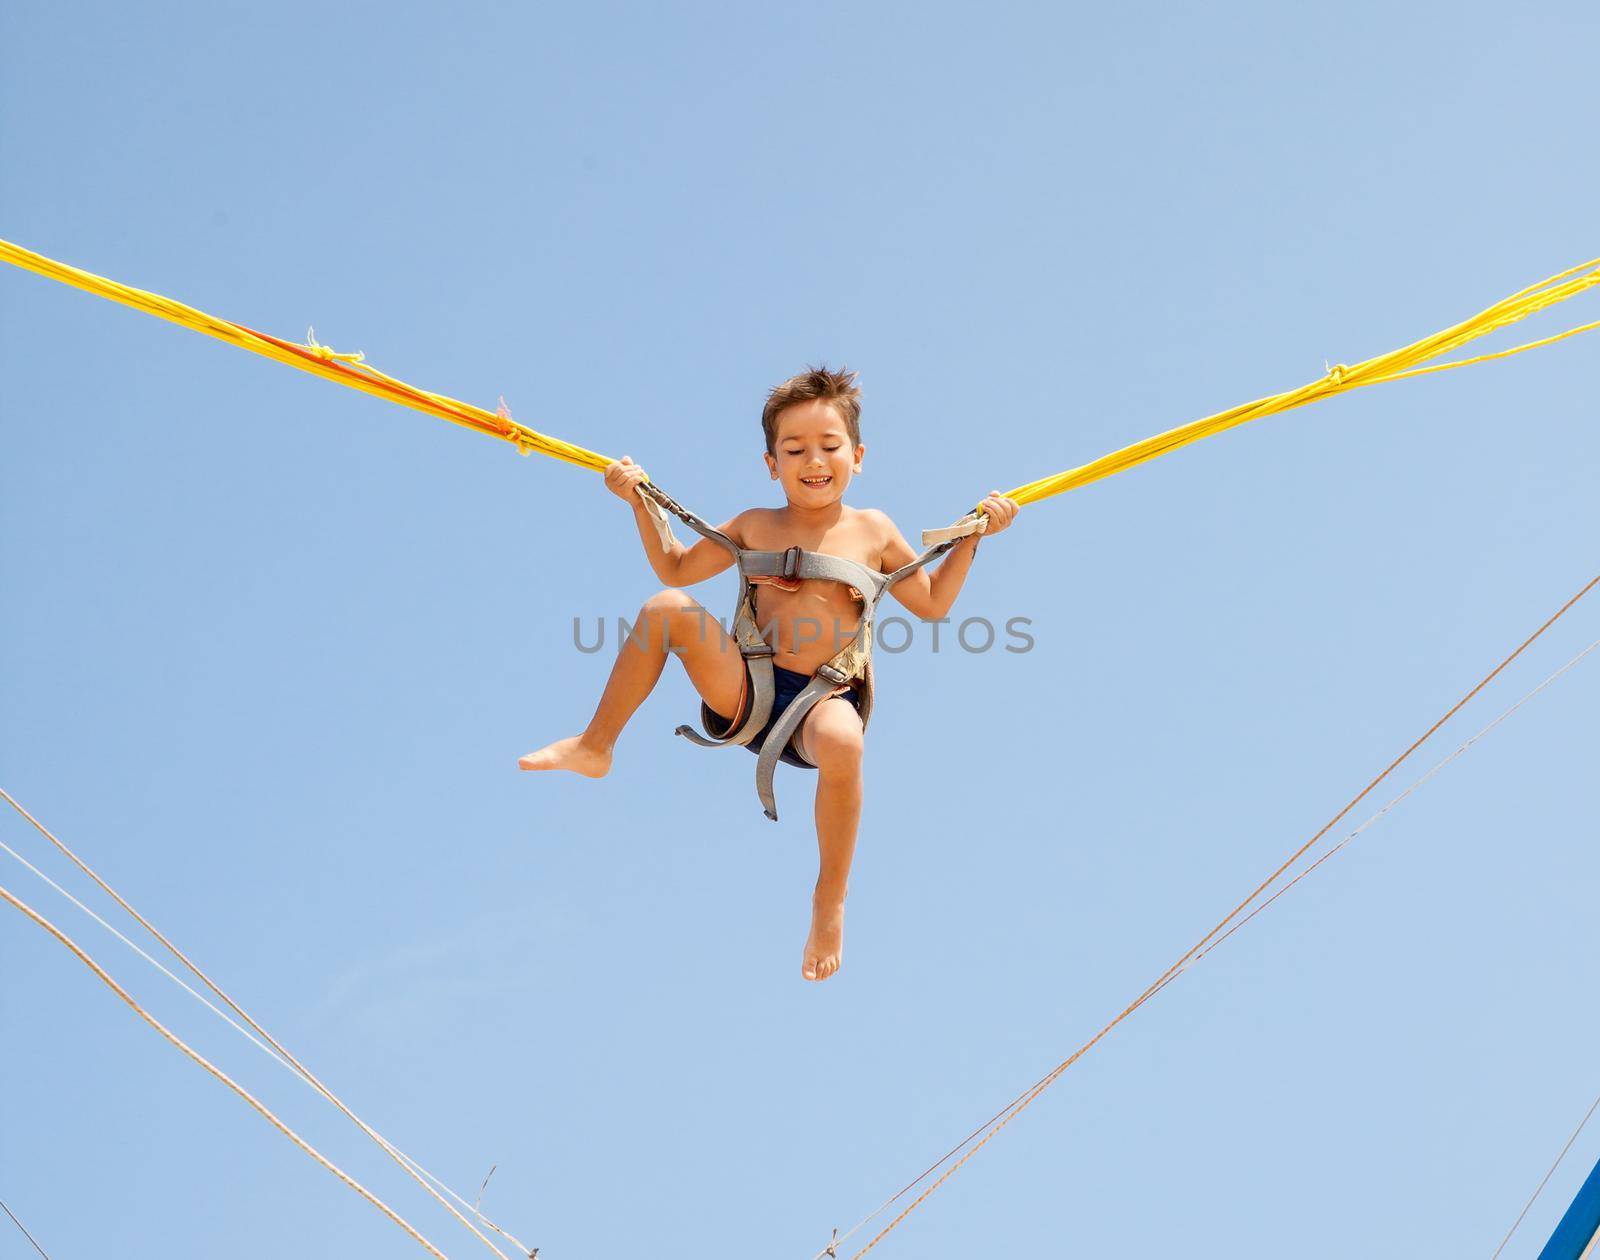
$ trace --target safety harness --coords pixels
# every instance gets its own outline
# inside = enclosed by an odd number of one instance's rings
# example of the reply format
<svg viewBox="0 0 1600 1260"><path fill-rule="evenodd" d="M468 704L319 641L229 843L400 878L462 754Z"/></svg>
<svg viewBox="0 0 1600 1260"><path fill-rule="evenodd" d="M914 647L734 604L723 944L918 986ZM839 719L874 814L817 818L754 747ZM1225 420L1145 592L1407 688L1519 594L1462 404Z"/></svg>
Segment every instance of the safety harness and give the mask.
<svg viewBox="0 0 1600 1260"><path fill-rule="evenodd" d="M791 547L783 551L760 551L744 548L648 482L639 487L641 497L664 545L669 548L673 540L666 513L671 513L700 535L726 548L734 558L739 581L732 632L747 671L749 703L742 721L735 715L733 728L721 734L712 733L727 722L702 702L701 720L708 734L701 735L688 725L679 725L674 732L703 747L746 746L768 724L774 701L774 647L764 640L756 618L753 578L835 581L852 587L861 595L863 606L858 632L832 659L818 667L807 684L784 711L761 746L756 767L756 790L767 818L778 820L773 782L776 766L787 748L802 765L816 768L795 737L804 719L815 705L851 683L858 687L861 723L865 729L872 707L873 678L871 657L874 614L882 598L896 583L935 560L956 545L958 538L943 539L903 566L886 575L846 558Z"/></svg>

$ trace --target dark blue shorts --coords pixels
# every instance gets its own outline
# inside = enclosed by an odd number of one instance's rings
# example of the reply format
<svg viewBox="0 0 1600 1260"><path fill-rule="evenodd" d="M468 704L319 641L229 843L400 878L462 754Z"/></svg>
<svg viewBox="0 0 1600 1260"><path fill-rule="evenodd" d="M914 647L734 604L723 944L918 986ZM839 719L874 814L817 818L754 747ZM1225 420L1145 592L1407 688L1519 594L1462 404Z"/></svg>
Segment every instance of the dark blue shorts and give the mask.
<svg viewBox="0 0 1600 1260"><path fill-rule="evenodd" d="M752 753L759 754L767 737L788 707L811 680L811 676L773 665L774 697L772 711L766 724L746 746ZM732 724L731 720L702 704L702 711L708 733L715 737L726 735ZM780 753L780 760L803 769L815 769L794 751L792 744ZM859 691L853 685L844 696L860 713L861 704ZM746 696L750 691L747 673Z"/></svg>

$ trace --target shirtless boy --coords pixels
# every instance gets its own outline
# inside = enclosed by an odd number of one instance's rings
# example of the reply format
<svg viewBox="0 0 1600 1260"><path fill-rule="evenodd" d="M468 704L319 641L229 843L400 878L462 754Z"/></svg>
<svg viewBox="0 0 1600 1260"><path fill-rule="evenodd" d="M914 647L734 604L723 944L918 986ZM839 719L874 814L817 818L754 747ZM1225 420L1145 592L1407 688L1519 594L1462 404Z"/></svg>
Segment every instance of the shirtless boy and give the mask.
<svg viewBox="0 0 1600 1260"><path fill-rule="evenodd" d="M787 503L781 508L749 508L718 528L743 548L777 552L793 546L855 560L879 572L892 572L918 555L883 511L847 507L842 500L853 476L861 472L865 449L859 431L860 395L853 373L821 367L792 378L772 390L762 414L769 478L780 483ZM650 567L667 587L644 602L634 633L624 641L595 714L582 734L550 744L518 760L525 770L568 769L595 779L608 773L619 734L660 678L669 652L679 659L703 701L729 724L742 713L747 679L741 652L714 617L682 590L730 568L732 555L710 539L665 547L637 492L646 472L626 456L606 468L606 487L631 505ZM799 728L798 741L818 770L815 810L820 862L801 974L808 980L827 980L841 965L845 898L862 802L863 729L854 688L816 704ZM860 607L850 588L828 580L761 584L758 621L773 648L779 703L783 703L851 638L859 624ZM889 590L908 611L928 621L946 617L966 579L980 536L970 535L955 546L935 569L918 569ZM995 491L982 501L989 537L1009 527L1020 507Z"/></svg>

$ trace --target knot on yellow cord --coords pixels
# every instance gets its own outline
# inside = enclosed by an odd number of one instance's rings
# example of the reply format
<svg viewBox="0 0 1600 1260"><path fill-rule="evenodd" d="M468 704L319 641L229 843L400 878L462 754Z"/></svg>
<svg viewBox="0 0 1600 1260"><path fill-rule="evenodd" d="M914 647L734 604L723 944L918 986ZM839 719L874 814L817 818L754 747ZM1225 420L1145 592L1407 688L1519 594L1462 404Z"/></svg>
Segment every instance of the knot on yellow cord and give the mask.
<svg viewBox="0 0 1600 1260"><path fill-rule="evenodd" d="M502 436L514 445L520 455L527 456L532 453L532 448L528 445L528 441L520 427L515 422L511 411L502 394L499 398L496 414L506 425L506 429Z"/></svg>
<svg viewBox="0 0 1600 1260"><path fill-rule="evenodd" d="M323 361L338 361L353 365L361 365L364 361L364 355L360 352L338 352L316 341L314 328L308 327L306 339L306 349Z"/></svg>
<svg viewBox="0 0 1600 1260"><path fill-rule="evenodd" d="M1325 380L1335 386L1341 385L1345 382L1350 371L1349 367L1344 364L1336 364L1329 367L1325 362L1326 373Z"/></svg>

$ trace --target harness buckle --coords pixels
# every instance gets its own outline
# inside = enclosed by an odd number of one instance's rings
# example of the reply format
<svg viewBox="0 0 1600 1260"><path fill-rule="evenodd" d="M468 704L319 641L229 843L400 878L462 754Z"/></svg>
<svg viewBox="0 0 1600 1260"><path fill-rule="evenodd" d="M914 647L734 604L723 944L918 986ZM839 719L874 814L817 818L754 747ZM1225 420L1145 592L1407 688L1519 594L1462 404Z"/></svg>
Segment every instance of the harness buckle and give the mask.
<svg viewBox="0 0 1600 1260"><path fill-rule="evenodd" d="M850 681L849 676L829 663L824 663L815 671L817 675L836 685L843 685Z"/></svg>
<svg viewBox="0 0 1600 1260"><path fill-rule="evenodd" d="M785 579L794 579L798 577L803 549L797 545L787 548L783 553L783 566L781 576Z"/></svg>
<svg viewBox="0 0 1600 1260"><path fill-rule="evenodd" d="M741 647L741 654L745 659L771 657L775 655L775 648L770 644L763 641L748 647Z"/></svg>

